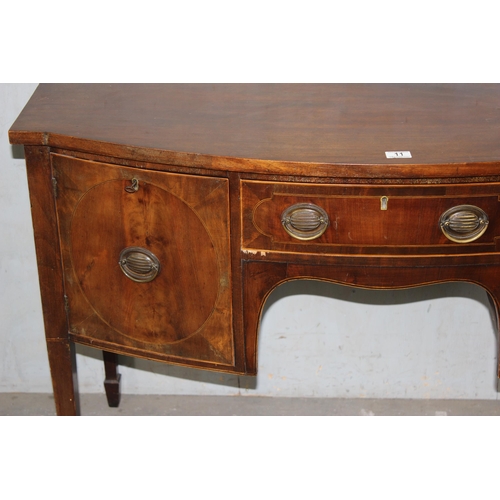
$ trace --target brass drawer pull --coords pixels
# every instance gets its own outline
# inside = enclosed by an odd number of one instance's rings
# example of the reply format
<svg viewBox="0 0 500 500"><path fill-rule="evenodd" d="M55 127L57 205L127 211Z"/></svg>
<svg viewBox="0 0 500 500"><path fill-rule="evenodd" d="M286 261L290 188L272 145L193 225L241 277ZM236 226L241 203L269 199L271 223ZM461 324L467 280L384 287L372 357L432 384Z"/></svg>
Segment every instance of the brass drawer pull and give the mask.
<svg viewBox="0 0 500 500"><path fill-rule="evenodd" d="M160 263L156 256L148 250L140 247L128 247L121 251L119 258L119 264L121 269L126 276L135 282L144 283L152 281L156 277L160 270Z"/></svg>
<svg viewBox="0 0 500 500"><path fill-rule="evenodd" d="M460 205L451 208L443 213L440 218L439 224L444 235L453 242L462 243L469 243L481 237L487 229L489 222L488 216L481 208L471 205Z"/></svg>
<svg viewBox="0 0 500 500"><path fill-rule="evenodd" d="M299 203L289 207L282 213L281 220L283 226L287 233L293 237L300 240L311 240L317 238L323 234L329 225L329 218L324 209L316 205L308 203Z"/></svg>

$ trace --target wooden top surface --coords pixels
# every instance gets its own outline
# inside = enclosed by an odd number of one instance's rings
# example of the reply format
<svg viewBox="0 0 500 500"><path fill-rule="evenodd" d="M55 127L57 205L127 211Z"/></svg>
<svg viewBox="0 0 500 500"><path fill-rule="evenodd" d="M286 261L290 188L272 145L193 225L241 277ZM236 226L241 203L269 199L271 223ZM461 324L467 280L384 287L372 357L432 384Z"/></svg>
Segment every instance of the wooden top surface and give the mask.
<svg viewBox="0 0 500 500"><path fill-rule="evenodd" d="M489 164L488 173L500 173L500 85L489 84L41 84L9 132L10 142L28 145L43 145L145 161L220 169L323 176L333 172L374 173L389 166L385 173L409 171L419 175L427 170L437 173L435 165L445 174L465 175L465 167L476 175L480 164ZM412 159L386 159L385 151L410 151Z"/></svg>

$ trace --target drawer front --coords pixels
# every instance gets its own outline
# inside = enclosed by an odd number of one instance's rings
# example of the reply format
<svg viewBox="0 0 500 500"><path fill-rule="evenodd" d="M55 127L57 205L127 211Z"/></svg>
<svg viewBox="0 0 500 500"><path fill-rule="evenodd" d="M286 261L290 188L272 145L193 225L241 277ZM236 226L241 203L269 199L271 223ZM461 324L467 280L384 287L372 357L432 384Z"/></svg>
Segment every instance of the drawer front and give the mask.
<svg viewBox="0 0 500 500"><path fill-rule="evenodd" d="M222 369L234 365L234 346L231 305L232 301L230 267L228 182L224 179L148 171L53 155L52 159L53 171L57 184L57 202L66 290L68 301L70 332L74 340L139 356L187 364L208 363Z"/></svg>
<svg viewBox="0 0 500 500"><path fill-rule="evenodd" d="M453 254L497 251L496 238L500 236L498 211L500 186L495 184L432 186L376 186L316 185L243 181L242 186L243 249L266 251L289 251L340 254Z"/></svg>

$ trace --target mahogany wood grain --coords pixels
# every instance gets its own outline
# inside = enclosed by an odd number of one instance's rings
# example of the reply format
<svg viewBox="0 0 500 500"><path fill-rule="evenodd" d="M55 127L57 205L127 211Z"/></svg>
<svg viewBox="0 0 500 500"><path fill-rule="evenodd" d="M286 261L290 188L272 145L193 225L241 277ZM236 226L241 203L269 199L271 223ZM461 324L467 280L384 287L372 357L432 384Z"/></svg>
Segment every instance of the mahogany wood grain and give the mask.
<svg viewBox="0 0 500 500"><path fill-rule="evenodd" d="M122 167L53 155L53 167L59 193L56 201L58 211L69 313L69 327L71 339L113 351L119 346L131 349L126 352L153 359L167 360L179 364L192 363L222 371L245 371L235 363L231 300L231 269L229 243L229 208L227 179L200 177L157 172L138 171ZM160 271L153 281L138 283L126 276L118 264L121 251L130 247L144 249L156 256L160 264ZM138 181L137 191L127 192L134 178Z"/></svg>
<svg viewBox="0 0 500 500"><path fill-rule="evenodd" d="M311 279L367 288L397 288L422 286L449 281L469 281L486 289L498 318L500 296L500 85L305 85L205 85L60 84L40 86L9 132L11 142L25 145L46 335L57 410L60 415L78 412L73 342L105 350L107 387L113 405L119 396L115 354L123 354L210 370L253 375L257 373L258 332L263 305L274 288L289 280ZM463 244L448 240L438 224L443 211L462 205L476 205L488 215L489 226L477 239ZM313 203L327 212L330 223L323 235L311 241L299 241L284 230L280 214L293 204ZM159 274L150 282L136 283L120 270L119 256L123 248L138 247L152 253L161 263ZM385 151L411 151L411 158L386 159ZM387 210L381 210L381 197L387 197ZM136 179L139 189L129 191Z"/></svg>
<svg viewBox="0 0 500 500"><path fill-rule="evenodd" d="M79 404L74 347L68 340L68 327L65 306L65 298L57 221L54 199L54 188L50 160L49 147L26 146L25 151L28 183L30 195L32 217L44 322L48 354L57 413L61 415L73 415L77 413Z"/></svg>
<svg viewBox="0 0 500 500"><path fill-rule="evenodd" d="M323 254L359 254L366 255L399 254L408 255L487 252L496 250L496 243L500 236L499 198L500 184L452 185L429 186L401 185L372 186L324 185L296 183L269 183L244 181L242 185L242 215L244 230L242 245L243 249L266 251L311 251ZM439 226L440 217L448 209L465 203L480 207L489 215L490 222L484 235L478 240L466 244L453 242L444 235ZM329 224L322 236L310 241L304 242L288 234L283 228L281 216L285 209L300 203L308 203L321 207L329 215ZM381 197L387 197L387 210L381 210Z"/></svg>
<svg viewBox="0 0 500 500"><path fill-rule="evenodd" d="M499 174L500 150L498 131L500 124L500 97L497 85L441 84L366 84L352 85L286 84L192 85L170 84L52 84L41 85L9 132L12 143L43 145L136 160L240 172L328 177L367 178L464 177ZM412 158L387 161L385 151L411 150Z"/></svg>
<svg viewBox="0 0 500 500"><path fill-rule="evenodd" d="M339 284L366 288L389 289L415 287L453 281L466 281L480 285L487 291L498 318L498 313L500 306L500 263L498 259L489 259L489 264L483 259L473 260L458 266L456 262L445 259L407 259L404 263L401 258L388 258L381 262L377 259L372 259L371 262L361 259L335 258L326 265L298 264L289 264L281 262L255 261L245 261L243 267L244 311L247 345L247 368L250 373L257 373L257 349L259 324L266 299L275 288L287 281L304 279L326 281ZM500 366L496 372L500 378Z"/></svg>
<svg viewBox="0 0 500 500"><path fill-rule="evenodd" d="M80 411L80 403L79 396L75 344L67 339L61 339L47 338L47 347L55 404L57 415L64 416L72 416L79 415Z"/></svg>

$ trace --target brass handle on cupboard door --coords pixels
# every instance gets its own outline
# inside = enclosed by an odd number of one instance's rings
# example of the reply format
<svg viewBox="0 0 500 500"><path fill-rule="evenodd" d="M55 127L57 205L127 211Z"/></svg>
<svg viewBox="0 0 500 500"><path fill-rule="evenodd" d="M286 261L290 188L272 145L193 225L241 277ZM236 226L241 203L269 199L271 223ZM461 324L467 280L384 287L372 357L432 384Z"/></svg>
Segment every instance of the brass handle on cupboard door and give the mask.
<svg viewBox="0 0 500 500"><path fill-rule="evenodd" d="M146 283L152 281L158 274L160 270L160 263L158 259L153 253L146 249L139 247L129 247L122 250L119 257L119 264L121 269L126 276L133 281L140 283Z"/></svg>
<svg viewBox="0 0 500 500"><path fill-rule="evenodd" d="M441 215L439 223L441 229L444 235L451 241L459 243L468 243L476 240L482 236L488 227L489 221L487 214L481 208L471 205L461 205L450 208Z"/></svg>
<svg viewBox="0 0 500 500"><path fill-rule="evenodd" d="M281 221L285 231L293 237L300 240L311 240L320 237L325 231L329 224L329 219L328 215L324 209L314 204L308 203L299 203L289 207L281 214Z"/></svg>

